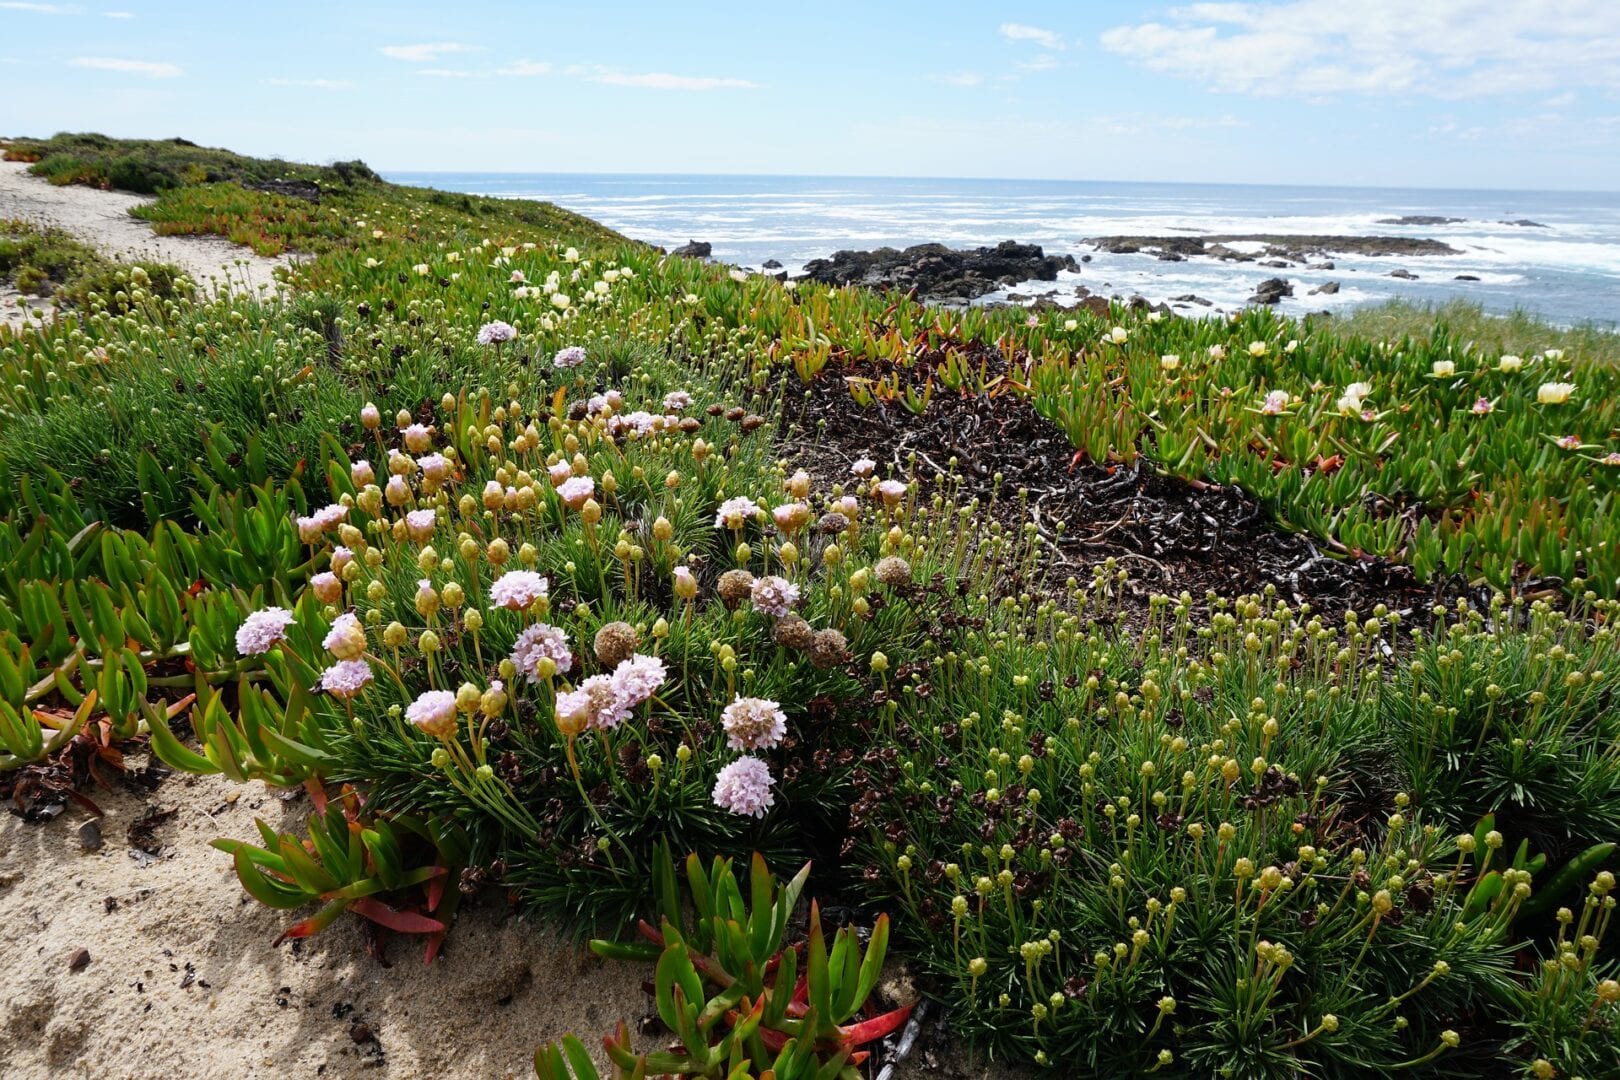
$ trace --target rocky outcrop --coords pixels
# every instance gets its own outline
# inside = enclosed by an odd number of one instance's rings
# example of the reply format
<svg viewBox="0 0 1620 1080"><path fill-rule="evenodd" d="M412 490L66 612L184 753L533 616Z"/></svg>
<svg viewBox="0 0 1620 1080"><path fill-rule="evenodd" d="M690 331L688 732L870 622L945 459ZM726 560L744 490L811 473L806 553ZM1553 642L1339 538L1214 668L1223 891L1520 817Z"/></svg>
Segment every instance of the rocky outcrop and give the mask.
<svg viewBox="0 0 1620 1080"><path fill-rule="evenodd" d="M968 301L1016 283L1034 280L1053 281L1060 270L1079 271L1079 265L1072 256L1046 255L1041 247L1008 240L995 246L956 251L939 244L916 245L902 250L883 248L870 251L837 251L828 259L812 260L804 266L804 277L826 285L915 290L920 299Z"/></svg>
<svg viewBox="0 0 1620 1080"><path fill-rule="evenodd" d="M1519 227L1538 228L1547 228L1550 226L1527 219L1518 219L1516 220L1503 220L1498 223L1500 224Z"/></svg>
<svg viewBox="0 0 1620 1080"><path fill-rule="evenodd" d="M1406 280L1418 280L1418 275L1404 268L1399 268L1389 272L1388 276L1395 278Z"/></svg>
<svg viewBox="0 0 1620 1080"><path fill-rule="evenodd" d="M1310 290L1310 295L1330 295L1337 294L1340 290L1340 286L1338 282L1329 281Z"/></svg>
<svg viewBox="0 0 1620 1080"><path fill-rule="evenodd" d="M1099 250L1112 254L1150 254L1162 258L1173 255L1185 258L1210 257L1236 262L1261 262L1269 260L1285 260L1298 265L1333 254L1350 254L1366 256L1403 256L1454 255L1462 253L1439 240L1415 237L1334 235L1230 234L1201 236L1110 236L1089 238L1085 241ZM1228 246L1234 243L1263 244L1263 249L1253 252L1241 251Z"/></svg>
<svg viewBox="0 0 1620 1080"><path fill-rule="evenodd" d="M711 256L712 246L709 242L699 242L695 240L675 249L670 254L677 256L693 258L707 258Z"/></svg>
<svg viewBox="0 0 1620 1080"><path fill-rule="evenodd" d="M1400 217L1377 219L1376 224L1395 225L1433 226L1463 223L1468 219L1433 215L1407 215Z"/></svg>
<svg viewBox="0 0 1620 1080"><path fill-rule="evenodd" d="M1256 287L1256 291L1246 302L1250 304L1258 304L1273 305L1279 303L1281 299L1293 296L1293 288L1287 280L1280 278L1271 278L1263 281Z"/></svg>
<svg viewBox="0 0 1620 1080"><path fill-rule="evenodd" d="M1459 274L1454 276L1453 281L1462 281L1477 282L1481 280L1480 276L1468 274Z"/></svg>

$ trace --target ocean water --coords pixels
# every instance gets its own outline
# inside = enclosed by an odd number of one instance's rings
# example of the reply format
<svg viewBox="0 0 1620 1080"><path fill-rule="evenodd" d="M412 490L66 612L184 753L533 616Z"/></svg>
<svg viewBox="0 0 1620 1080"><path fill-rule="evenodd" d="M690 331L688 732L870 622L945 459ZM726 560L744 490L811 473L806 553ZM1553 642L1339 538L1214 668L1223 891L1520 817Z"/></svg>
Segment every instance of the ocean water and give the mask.
<svg viewBox="0 0 1620 1080"><path fill-rule="evenodd" d="M672 175L391 173L390 181L484 195L544 199L596 219L629 236L671 248L692 240L709 241L716 259L753 268L773 258L794 274L808 261L844 248L902 247L931 240L966 248L1012 239L1040 244L1050 252L1093 255L1078 274L1063 273L1057 283L1032 282L1011 290L1071 303L1076 284L1104 294L1139 294L1156 303L1188 292L1212 301L1220 311L1240 307L1260 280L1279 275L1292 282L1296 295L1280 306L1291 313L1340 308L1397 297L1423 302L1462 297L1497 312L1528 311L1563 325L1589 321L1613 327L1620 319L1620 193L933 179ZM1461 251L1460 255L1409 257L1332 256L1335 270L1278 269L1200 259L1171 263L1146 255L1115 255L1093 250L1084 238L1105 235L1250 233L1413 236L1438 239ZM1427 215L1465 219L1457 224L1414 226L1380 225L1377 219ZM1337 296L1306 294L1329 280L1341 285ZM1387 276L1397 267L1419 275L1414 282ZM1506 224L1525 218L1545 227Z"/></svg>

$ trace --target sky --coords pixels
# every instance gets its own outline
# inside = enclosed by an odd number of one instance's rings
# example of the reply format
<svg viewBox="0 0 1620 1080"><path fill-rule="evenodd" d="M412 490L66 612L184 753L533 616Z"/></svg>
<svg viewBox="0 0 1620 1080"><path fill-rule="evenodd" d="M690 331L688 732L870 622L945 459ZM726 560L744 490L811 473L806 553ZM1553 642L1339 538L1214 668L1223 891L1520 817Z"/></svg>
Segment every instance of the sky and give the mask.
<svg viewBox="0 0 1620 1080"><path fill-rule="evenodd" d="M1603 190L1620 189L1620 0L1266 0L1169 4L1098 0L926 3L822 0L810 5L586 0L582 3L165 3L131 0L79 3L0 0L0 135L44 135L63 130L188 139L250 153L313 161L360 158L379 170L805 174Z"/></svg>

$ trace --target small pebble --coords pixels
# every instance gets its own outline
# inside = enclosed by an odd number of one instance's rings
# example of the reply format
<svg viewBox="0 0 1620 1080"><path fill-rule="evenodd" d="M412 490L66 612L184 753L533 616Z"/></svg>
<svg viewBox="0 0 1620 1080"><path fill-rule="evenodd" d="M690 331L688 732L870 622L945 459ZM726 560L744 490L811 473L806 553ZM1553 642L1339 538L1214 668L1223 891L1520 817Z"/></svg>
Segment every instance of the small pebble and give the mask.
<svg viewBox="0 0 1620 1080"><path fill-rule="evenodd" d="M86 948L78 948L71 954L68 966L71 972L79 972L89 965L92 957Z"/></svg>
<svg viewBox="0 0 1620 1080"><path fill-rule="evenodd" d="M103 847L103 837L97 821L91 820L82 825L77 833L82 852L88 853L98 851Z"/></svg>

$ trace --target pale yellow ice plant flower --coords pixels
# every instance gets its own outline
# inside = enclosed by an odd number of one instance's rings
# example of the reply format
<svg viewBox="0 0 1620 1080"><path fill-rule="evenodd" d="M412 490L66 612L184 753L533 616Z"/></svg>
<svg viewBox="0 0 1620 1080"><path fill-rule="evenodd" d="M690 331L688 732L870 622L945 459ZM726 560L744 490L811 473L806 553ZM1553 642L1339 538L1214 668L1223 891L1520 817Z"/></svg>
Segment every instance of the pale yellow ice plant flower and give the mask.
<svg viewBox="0 0 1620 1080"><path fill-rule="evenodd" d="M1537 399L1540 404L1547 405L1563 404L1568 402L1575 389L1575 385L1571 383L1559 382L1548 382L1540 385L1537 392Z"/></svg>
<svg viewBox="0 0 1620 1080"><path fill-rule="evenodd" d="M1249 354L1254 357L1260 357L1265 355L1269 349L1264 341L1252 341L1248 347Z"/></svg>
<svg viewBox="0 0 1620 1080"><path fill-rule="evenodd" d="M1523 367L1525 362L1523 358L1517 355L1506 354L1500 357L1497 366L1498 371L1506 373L1519 372Z"/></svg>
<svg viewBox="0 0 1620 1080"><path fill-rule="evenodd" d="M1454 376L1456 372L1456 367L1454 362L1449 360L1439 360L1432 363L1432 373L1435 378L1450 378Z"/></svg>

